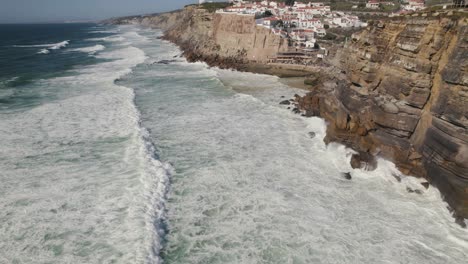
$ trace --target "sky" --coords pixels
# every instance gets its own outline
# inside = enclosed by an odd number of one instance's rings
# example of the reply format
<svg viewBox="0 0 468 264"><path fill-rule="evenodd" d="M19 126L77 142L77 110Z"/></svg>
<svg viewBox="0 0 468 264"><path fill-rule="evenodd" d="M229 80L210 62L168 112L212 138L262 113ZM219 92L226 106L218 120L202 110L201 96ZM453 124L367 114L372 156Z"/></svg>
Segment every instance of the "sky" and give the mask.
<svg viewBox="0 0 468 264"><path fill-rule="evenodd" d="M169 11L181 8L185 5L189 4L198 3L198 0L0 0L0 23L21 23L44 22L59 22L79 20L99 20L117 16L135 15Z"/></svg>

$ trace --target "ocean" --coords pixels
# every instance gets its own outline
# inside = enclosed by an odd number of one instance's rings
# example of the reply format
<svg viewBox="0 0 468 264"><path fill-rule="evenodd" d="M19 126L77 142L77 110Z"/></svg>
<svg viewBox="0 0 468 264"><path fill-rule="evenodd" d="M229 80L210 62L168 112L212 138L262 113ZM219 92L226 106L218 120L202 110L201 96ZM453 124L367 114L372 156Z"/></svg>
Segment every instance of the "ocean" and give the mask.
<svg viewBox="0 0 468 264"><path fill-rule="evenodd" d="M349 163L353 151L338 144L324 145L326 125L322 119L297 116L278 102L306 92L288 86L277 77L210 68L203 63L188 63L174 44L159 39L161 31L131 26L107 26L92 24L46 24L42 25L0 25L0 212L0 263L176 263L180 264L243 263L465 263L468 258L468 231L455 223L436 188L425 189L421 184L422 180L402 175L390 161L380 160L377 170L371 172L352 169ZM351 172L352 180L343 178L342 172ZM419 191L410 193L407 188Z"/></svg>

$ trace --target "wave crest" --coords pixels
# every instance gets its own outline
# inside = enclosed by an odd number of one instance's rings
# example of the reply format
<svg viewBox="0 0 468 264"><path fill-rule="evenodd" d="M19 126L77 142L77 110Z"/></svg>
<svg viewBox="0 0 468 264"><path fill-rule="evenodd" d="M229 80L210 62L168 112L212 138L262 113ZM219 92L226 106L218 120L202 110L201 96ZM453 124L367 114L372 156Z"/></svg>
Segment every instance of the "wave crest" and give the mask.
<svg viewBox="0 0 468 264"><path fill-rule="evenodd" d="M26 45L13 45L13 47L22 48L44 48L37 52L37 54L49 54L51 50L58 50L69 45L70 41L71 40L67 40L57 43L46 44Z"/></svg>
<svg viewBox="0 0 468 264"><path fill-rule="evenodd" d="M91 54L95 54L96 52L101 51L105 49L105 46L98 44L98 45L87 47L74 49L71 51L83 52Z"/></svg>

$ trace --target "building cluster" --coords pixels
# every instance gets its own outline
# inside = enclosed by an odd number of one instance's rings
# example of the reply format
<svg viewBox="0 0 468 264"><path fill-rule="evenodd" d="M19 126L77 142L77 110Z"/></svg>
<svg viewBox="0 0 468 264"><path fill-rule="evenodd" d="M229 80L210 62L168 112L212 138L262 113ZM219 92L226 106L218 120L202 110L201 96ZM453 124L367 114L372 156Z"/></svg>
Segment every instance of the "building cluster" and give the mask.
<svg viewBox="0 0 468 264"><path fill-rule="evenodd" d="M403 6L403 9L407 11L417 11L422 10L426 8L424 0L409 0L405 2L407 4Z"/></svg>
<svg viewBox="0 0 468 264"><path fill-rule="evenodd" d="M291 40L294 46L301 47L315 47L316 37L324 37L326 34L326 28L333 28L340 27L344 28L353 27L364 27L368 25L360 20L357 16L347 14L343 12L331 11L330 7L322 3L302 2L296 1L293 6L287 6L284 2L268 1L255 2L251 1L235 0L231 0L232 5L222 10L218 10L218 13L233 13L243 15L254 15L258 17L256 24L270 29L275 33Z"/></svg>

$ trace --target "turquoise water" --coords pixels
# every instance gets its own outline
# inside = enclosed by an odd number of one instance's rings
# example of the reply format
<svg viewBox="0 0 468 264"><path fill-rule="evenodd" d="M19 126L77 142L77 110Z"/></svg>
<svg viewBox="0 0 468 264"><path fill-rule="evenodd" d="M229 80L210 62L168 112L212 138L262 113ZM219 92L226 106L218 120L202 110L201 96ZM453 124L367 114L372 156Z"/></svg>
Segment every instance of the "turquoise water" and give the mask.
<svg viewBox="0 0 468 264"><path fill-rule="evenodd" d="M200 63L187 63L176 46L157 39L161 32L135 27L116 27L81 24L77 25L40 25L0 26L1 37L0 132L3 141L0 152L0 263L332 263L464 263L468 256L468 232L454 223L435 188L425 190L415 178L402 176L402 182L397 182L392 175L399 173L390 162L381 160L375 172L355 170L349 167L350 150L336 144L326 147L323 143L325 124L318 118L307 119L293 114L278 102L302 91L287 87L275 77L215 69ZM340 172L352 171L353 181L343 179ZM407 186L423 191L421 195L406 192ZM308 132L315 132L318 136L310 138Z"/></svg>

